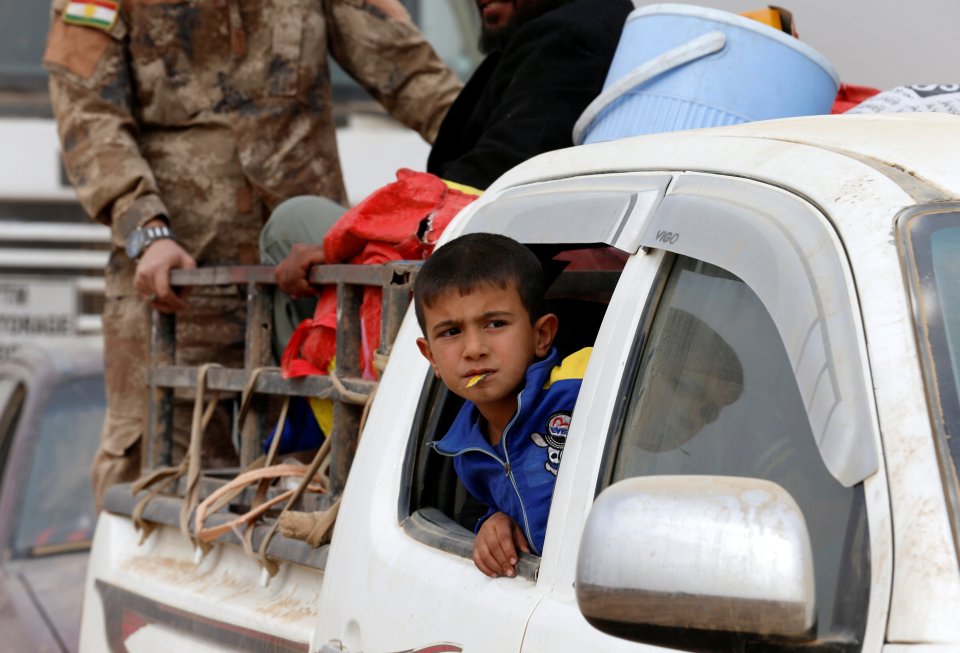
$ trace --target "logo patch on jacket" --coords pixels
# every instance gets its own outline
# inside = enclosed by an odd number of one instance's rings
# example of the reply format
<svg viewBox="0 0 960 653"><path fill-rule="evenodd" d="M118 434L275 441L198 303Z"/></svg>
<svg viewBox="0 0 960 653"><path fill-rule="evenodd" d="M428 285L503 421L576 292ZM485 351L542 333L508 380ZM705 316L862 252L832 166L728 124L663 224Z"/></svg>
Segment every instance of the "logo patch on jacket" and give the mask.
<svg viewBox="0 0 960 653"><path fill-rule="evenodd" d="M91 27L107 31L111 29L115 23L118 15L118 3L110 0L92 0L82 1L72 0L67 6L63 18L64 22L72 24Z"/></svg>
<svg viewBox="0 0 960 653"><path fill-rule="evenodd" d="M545 424L545 434L533 433L530 438L538 447L547 449L547 460L544 466L546 470L555 476L557 475L571 419L571 412L559 412L552 414Z"/></svg>

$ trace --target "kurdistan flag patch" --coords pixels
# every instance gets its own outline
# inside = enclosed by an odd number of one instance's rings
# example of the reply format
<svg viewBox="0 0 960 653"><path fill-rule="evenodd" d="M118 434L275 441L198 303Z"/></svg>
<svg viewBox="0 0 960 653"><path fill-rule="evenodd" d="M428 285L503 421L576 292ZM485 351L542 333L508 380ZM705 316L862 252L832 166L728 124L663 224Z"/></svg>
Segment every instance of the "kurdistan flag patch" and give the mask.
<svg viewBox="0 0 960 653"><path fill-rule="evenodd" d="M72 0L68 5L63 17L64 22L72 24L87 26L109 31L116 21L118 13L118 3L110 0L88 0L84 1Z"/></svg>

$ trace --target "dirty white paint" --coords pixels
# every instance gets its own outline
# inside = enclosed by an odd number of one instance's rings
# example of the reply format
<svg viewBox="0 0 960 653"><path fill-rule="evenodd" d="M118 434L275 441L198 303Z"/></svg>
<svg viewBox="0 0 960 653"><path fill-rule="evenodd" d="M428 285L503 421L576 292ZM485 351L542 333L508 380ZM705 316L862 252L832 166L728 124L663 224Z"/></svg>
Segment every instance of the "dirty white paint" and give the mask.
<svg viewBox="0 0 960 653"><path fill-rule="evenodd" d="M108 514L102 520L87 590L84 636L85 650L100 651L103 614L89 584L95 576L137 592L163 592L173 604L298 639L307 634L313 651L336 638L349 650L385 651L411 649L438 642L454 642L468 650L539 652L569 650L641 651L649 648L600 635L579 616L573 589L581 534L591 509L618 385L662 252L640 253L630 259L609 307L583 387L580 404L591 408L573 419L537 580L484 578L467 558L440 551L407 536L399 522L409 435L427 366L413 343L420 332L411 312L404 320L361 441L344 497L323 583L317 573L291 569L264 589L259 587L259 570L225 549L193 568L189 546L161 533L139 549L129 523ZM448 232L448 239L509 186L571 176L639 172L677 174L692 171L749 178L797 195L826 215L848 259L852 291L862 323L863 376L875 392L876 406L871 408L872 442L881 455L876 470L864 481L871 553L870 605L864 651L880 651L885 642L940 644L910 650L935 652L960 645L960 575L950 533L913 339L910 311L893 237L894 216L926 192L960 199L960 117L869 117L803 119L621 141L554 153L519 166L460 216ZM728 506L730 515L752 515L749 494ZM497 627L472 615L496 611ZM720 517L726 506L722 501L702 509ZM731 557L732 567L763 564ZM884 162L895 163L910 175L886 168ZM284 623L276 614L295 615Z"/></svg>
<svg viewBox="0 0 960 653"><path fill-rule="evenodd" d="M93 577L163 604L207 619L270 633L278 637L306 643L311 637L318 607L322 574L285 564L265 589L260 583L260 566L237 546L217 544L198 564L194 562L194 546L176 529L159 526L141 547L139 537L129 520L103 512L98 522L97 533L98 548L91 560L84 600L84 622L103 624L103 605L93 583ZM82 644L85 651L108 651L101 626L82 628ZM174 632L169 627L150 630L138 641L167 643L159 648L144 648L152 651L173 650L161 634Z"/></svg>

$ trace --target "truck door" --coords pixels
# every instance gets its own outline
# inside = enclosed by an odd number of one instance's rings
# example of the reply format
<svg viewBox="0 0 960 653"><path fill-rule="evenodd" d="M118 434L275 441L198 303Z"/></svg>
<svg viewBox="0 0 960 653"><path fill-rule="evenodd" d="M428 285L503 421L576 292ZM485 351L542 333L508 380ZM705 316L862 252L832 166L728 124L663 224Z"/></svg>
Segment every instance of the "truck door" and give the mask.
<svg viewBox="0 0 960 653"><path fill-rule="evenodd" d="M486 508L470 502L449 461L424 445L445 435L461 404L434 379L425 360L413 345L420 331L410 310L398 335L362 437L343 498L324 579L318 639L312 645L325 651L400 652L519 651L530 616L543 596L538 576L541 557L522 555L517 577L490 579L477 570L472 559L473 527ZM625 238L623 221L633 212L646 213L662 195L669 179L661 175L633 181L628 189L616 175L585 180L580 189L551 182L508 191L493 201L478 200L472 218L452 226L467 231L497 231L527 243L540 257L553 281L547 293L548 308L560 316L560 335L555 343L562 356L592 345L628 255L616 244ZM571 422L575 425L581 404L579 400ZM565 457L558 476L567 473Z"/></svg>
<svg viewBox="0 0 960 653"><path fill-rule="evenodd" d="M803 650L877 650L882 642L891 567L889 517L877 426L854 287L840 244L825 218L808 204L780 190L744 181L691 173L679 177L651 219L641 228L644 248L627 267L614 297L620 325L605 325L596 347L605 351L595 387L584 387L581 396L610 397L605 407L595 405L577 430L585 432L582 448L565 451L565 464L575 464L575 474L558 480L545 549L557 552L556 569L542 561L540 582L553 585L530 619L522 652L543 653L574 645L582 650L609 650L612 638L586 622L579 609L574 587L583 525L593 498L609 485L630 477L665 475L745 477L773 481L788 491L803 512L812 545L816 625ZM684 650L787 650L777 643L689 628L648 628L622 623L612 614L605 630L627 640ZM698 597L697 578L684 578L681 570L671 591ZM707 599L688 605L691 612L711 609ZM723 546L718 544L715 565L724 566ZM734 586L720 605L739 598ZM629 650L650 650L641 644L630 644ZM622 291L641 295L631 301ZM675 529L685 528L678 514ZM553 518L563 509L566 520Z"/></svg>

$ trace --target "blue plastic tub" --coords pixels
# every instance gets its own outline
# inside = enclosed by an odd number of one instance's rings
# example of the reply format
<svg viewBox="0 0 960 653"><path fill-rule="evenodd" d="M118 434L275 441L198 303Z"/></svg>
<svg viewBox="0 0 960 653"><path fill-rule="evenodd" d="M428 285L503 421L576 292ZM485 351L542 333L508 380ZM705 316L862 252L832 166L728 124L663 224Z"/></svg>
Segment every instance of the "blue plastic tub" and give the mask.
<svg viewBox="0 0 960 653"><path fill-rule="evenodd" d="M685 4L652 4L633 11L628 17L601 95L586 109L574 129L575 144L612 140L629 136L702 127L721 126L757 120L830 113L840 83L830 63L815 50L787 34L752 19L722 11Z"/></svg>

